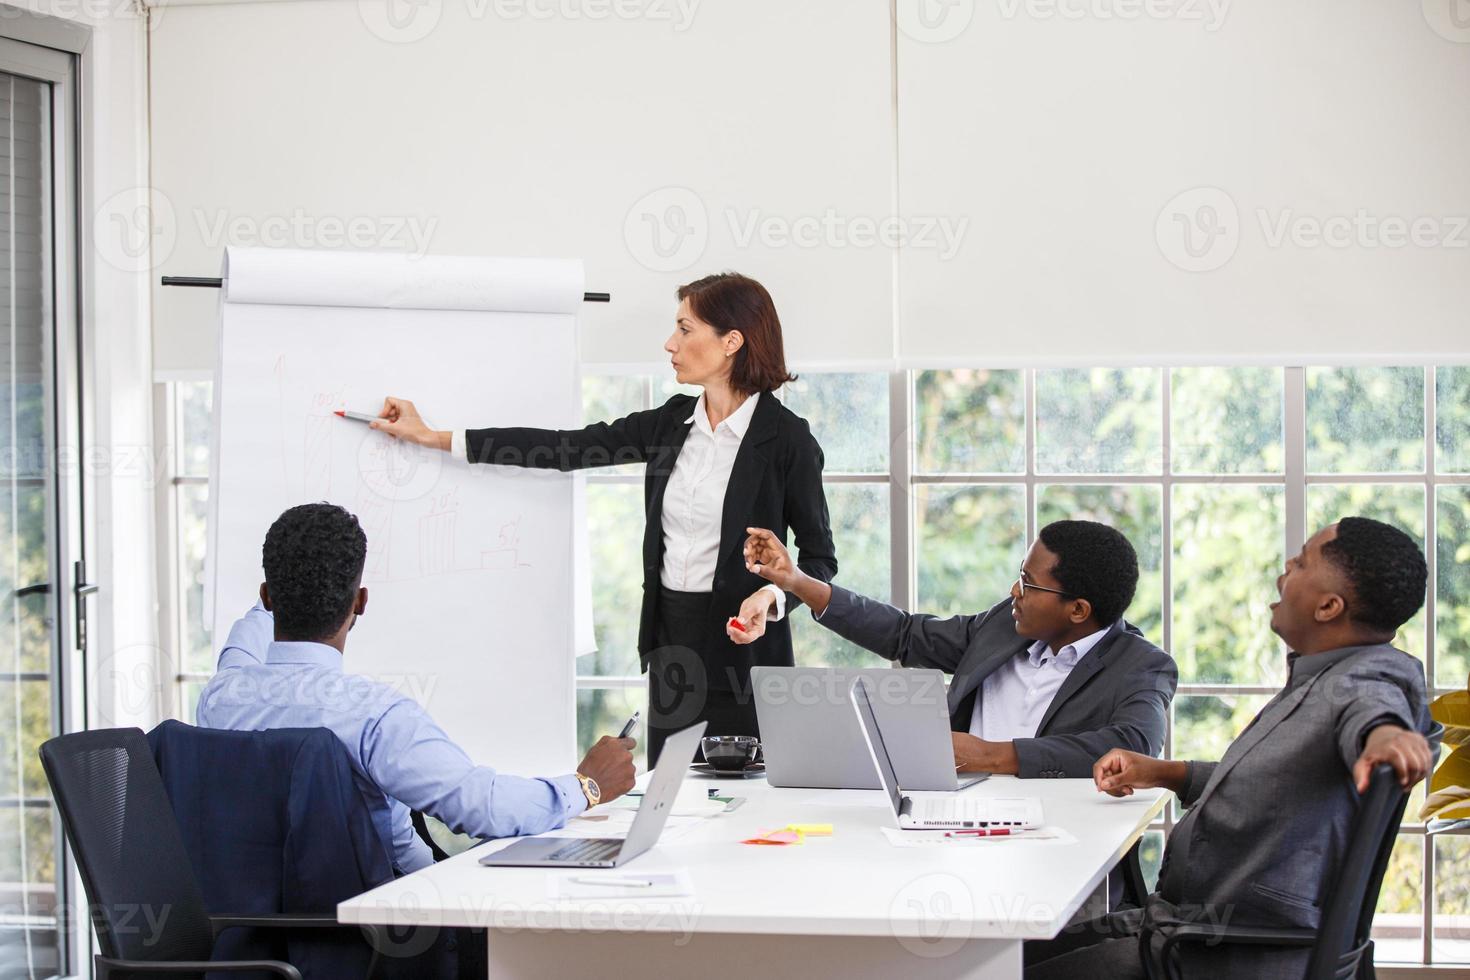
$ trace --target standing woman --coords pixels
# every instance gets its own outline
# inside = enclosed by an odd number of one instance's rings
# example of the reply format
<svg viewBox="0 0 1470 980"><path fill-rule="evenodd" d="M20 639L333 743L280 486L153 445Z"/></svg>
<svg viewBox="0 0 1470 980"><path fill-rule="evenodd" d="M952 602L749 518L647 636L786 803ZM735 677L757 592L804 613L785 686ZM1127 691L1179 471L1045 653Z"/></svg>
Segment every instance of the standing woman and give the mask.
<svg viewBox="0 0 1470 980"><path fill-rule="evenodd" d="M759 735L750 682L751 666L794 664L787 616L801 601L746 570L742 547L749 527L770 528L784 543L789 528L799 553L798 566L808 575L830 582L838 569L821 478L825 458L806 421L785 408L772 393L789 380L780 324L771 296L757 280L725 272L680 287L675 330L664 346L679 382L703 388L701 396L674 395L661 407L579 429L490 428L453 432L428 429L412 402L389 397L374 427L395 437L463 455L472 463L570 470L635 462L645 462L644 588L638 646L643 669L649 674L648 759L655 766L665 737L700 720L708 721L707 735ZM726 625L735 616L741 627Z"/></svg>

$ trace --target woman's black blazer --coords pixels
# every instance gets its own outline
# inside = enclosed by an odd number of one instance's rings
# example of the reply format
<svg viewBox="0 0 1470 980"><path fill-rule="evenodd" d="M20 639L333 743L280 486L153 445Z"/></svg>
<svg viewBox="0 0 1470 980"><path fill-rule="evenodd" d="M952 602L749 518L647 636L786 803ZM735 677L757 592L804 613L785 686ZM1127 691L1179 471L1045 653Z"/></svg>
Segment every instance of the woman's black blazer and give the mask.
<svg viewBox="0 0 1470 980"><path fill-rule="evenodd" d="M816 578L830 582L838 568L822 482L824 456L807 422L786 408L772 393L760 397L735 460L724 500L719 552L713 586L713 614L723 620L738 613L741 602L766 582L745 568L743 549L747 526L771 529L784 543L792 531L800 569ZM662 507L665 490L687 433L697 398L682 394L673 396L661 407L579 429L489 428L466 431L467 456L470 462L568 471L638 462L646 464L645 493L646 522L643 549L644 588L638 646L644 670L657 643L657 613L663 555ZM725 639L729 664L790 665L793 661L789 619L801 602L788 592L785 620L767 624L765 636L750 645L738 646Z"/></svg>

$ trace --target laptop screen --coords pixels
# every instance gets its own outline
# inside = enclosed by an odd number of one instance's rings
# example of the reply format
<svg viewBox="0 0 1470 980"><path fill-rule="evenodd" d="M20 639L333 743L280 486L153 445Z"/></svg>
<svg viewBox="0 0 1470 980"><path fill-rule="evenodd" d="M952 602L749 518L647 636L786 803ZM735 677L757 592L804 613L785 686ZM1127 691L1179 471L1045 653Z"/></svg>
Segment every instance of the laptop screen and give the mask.
<svg viewBox="0 0 1470 980"><path fill-rule="evenodd" d="M688 770L687 764L680 764L680 760L692 759L708 723L702 721L667 738L660 756L660 761L667 759L668 764L655 767L638 810L635 814L619 855L621 861L626 861L648 850L657 842L677 797L679 789Z"/></svg>
<svg viewBox="0 0 1470 980"><path fill-rule="evenodd" d="M901 812L902 798L892 763L876 719L869 695L867 679L859 677L854 683L849 696L854 706L872 758L877 768L881 786L890 798L895 815Z"/></svg>

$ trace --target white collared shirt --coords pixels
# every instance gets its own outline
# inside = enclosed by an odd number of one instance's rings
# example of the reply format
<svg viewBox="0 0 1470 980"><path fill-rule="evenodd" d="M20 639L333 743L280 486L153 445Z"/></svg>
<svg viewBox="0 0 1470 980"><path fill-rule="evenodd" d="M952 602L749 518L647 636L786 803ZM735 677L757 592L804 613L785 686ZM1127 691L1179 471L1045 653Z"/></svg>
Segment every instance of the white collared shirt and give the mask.
<svg viewBox="0 0 1470 980"><path fill-rule="evenodd" d="M683 421L693 426L677 458L663 499L662 526L665 548L660 584L671 590L685 592L712 592L719 551L725 495L737 453L753 416L760 392L750 395L733 414L711 430L704 394L700 394L691 416ZM784 618L786 594L772 583L763 587L773 594L775 609L767 618L773 622ZM467 456L465 430L452 432L451 453L460 458Z"/></svg>
<svg viewBox="0 0 1470 980"><path fill-rule="evenodd" d="M661 586L683 592L711 592L719 556L725 496L733 466L761 394L749 396L738 409L716 427L711 428L704 395L700 395L686 424L692 425L677 458L663 497L661 520L664 544ZM774 585L766 586L773 594L776 610L769 618L774 622L784 617L785 593Z"/></svg>
<svg viewBox="0 0 1470 980"><path fill-rule="evenodd" d="M1016 655L985 678L972 715L970 734L989 741L1006 741L1034 737L1046 712L1066 678L1079 661L1101 640L1108 630L1104 628L1063 647L1058 654L1042 641L1036 641L1024 652Z"/></svg>

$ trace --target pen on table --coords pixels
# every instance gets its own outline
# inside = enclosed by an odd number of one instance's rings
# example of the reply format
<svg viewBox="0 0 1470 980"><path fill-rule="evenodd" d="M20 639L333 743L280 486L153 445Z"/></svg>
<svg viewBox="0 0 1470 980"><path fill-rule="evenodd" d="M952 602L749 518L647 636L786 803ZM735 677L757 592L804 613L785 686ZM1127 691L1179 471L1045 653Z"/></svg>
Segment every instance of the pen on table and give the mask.
<svg viewBox="0 0 1470 980"><path fill-rule="evenodd" d="M945 838L962 837L985 837L1008 836L1012 834L1011 828L994 828L992 829L982 829L954 831L945 833Z"/></svg>
<svg viewBox="0 0 1470 980"><path fill-rule="evenodd" d="M588 878L571 878L570 881L574 883L592 885L602 885L620 887L652 887L654 882L644 879L610 879Z"/></svg>
<svg viewBox="0 0 1470 980"><path fill-rule="evenodd" d="M333 413L340 417L347 419L369 423L375 422L380 419L376 416L348 410L338 410Z"/></svg>
<svg viewBox="0 0 1470 980"><path fill-rule="evenodd" d="M642 711L635 711L635 713L631 716L623 727L618 737L621 739L629 737L636 726Z"/></svg>

